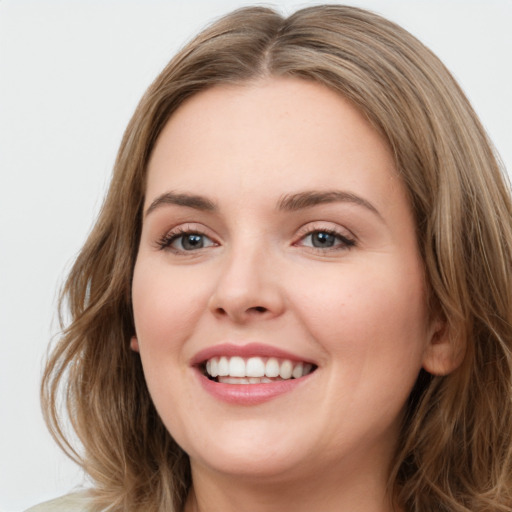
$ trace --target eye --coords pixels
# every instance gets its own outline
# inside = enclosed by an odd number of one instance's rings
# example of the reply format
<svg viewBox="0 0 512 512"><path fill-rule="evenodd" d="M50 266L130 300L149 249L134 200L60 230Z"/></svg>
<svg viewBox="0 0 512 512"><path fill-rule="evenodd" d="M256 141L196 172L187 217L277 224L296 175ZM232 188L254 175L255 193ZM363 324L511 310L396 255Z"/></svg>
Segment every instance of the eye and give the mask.
<svg viewBox="0 0 512 512"><path fill-rule="evenodd" d="M352 239L334 230L326 229L318 229L309 232L302 237L297 244L298 245L306 247L310 247L317 250L340 250L347 249L355 245L355 240Z"/></svg>
<svg viewBox="0 0 512 512"><path fill-rule="evenodd" d="M200 232L177 229L167 234L159 240L158 245L160 249L169 249L176 253L191 252L201 249L218 245L213 240L203 233Z"/></svg>
<svg viewBox="0 0 512 512"><path fill-rule="evenodd" d="M178 249L189 251L203 248L209 246L213 245L213 242L205 235L198 233L191 233L189 234L184 234L177 237L173 241L171 245Z"/></svg>

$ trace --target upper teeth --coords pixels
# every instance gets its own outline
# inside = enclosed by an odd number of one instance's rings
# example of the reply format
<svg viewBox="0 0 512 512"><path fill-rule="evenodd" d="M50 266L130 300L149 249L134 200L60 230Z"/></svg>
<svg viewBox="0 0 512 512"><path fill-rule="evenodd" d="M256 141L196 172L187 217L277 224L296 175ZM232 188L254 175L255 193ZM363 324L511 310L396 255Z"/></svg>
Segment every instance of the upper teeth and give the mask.
<svg viewBox="0 0 512 512"><path fill-rule="evenodd" d="M238 356L230 357L222 356L209 359L206 363L206 373L212 377L237 377L241 378L248 377L260 377L275 378L279 377L282 379L299 378L312 372L312 365L308 363L298 362L293 362L287 359L280 360L273 357L268 358L256 357L252 357L245 359Z"/></svg>

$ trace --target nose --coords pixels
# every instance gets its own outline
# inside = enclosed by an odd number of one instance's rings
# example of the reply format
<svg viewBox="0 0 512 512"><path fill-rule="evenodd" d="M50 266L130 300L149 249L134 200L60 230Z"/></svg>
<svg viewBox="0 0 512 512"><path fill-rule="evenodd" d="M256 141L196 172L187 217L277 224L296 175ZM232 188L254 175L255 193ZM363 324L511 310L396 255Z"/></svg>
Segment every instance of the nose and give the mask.
<svg viewBox="0 0 512 512"><path fill-rule="evenodd" d="M248 249L226 255L226 259L222 262L218 280L209 301L209 307L212 313L218 318L226 318L238 324L243 324L263 319L275 318L281 315L285 308L284 295L277 268L273 263L273 259L263 250L252 251Z"/></svg>

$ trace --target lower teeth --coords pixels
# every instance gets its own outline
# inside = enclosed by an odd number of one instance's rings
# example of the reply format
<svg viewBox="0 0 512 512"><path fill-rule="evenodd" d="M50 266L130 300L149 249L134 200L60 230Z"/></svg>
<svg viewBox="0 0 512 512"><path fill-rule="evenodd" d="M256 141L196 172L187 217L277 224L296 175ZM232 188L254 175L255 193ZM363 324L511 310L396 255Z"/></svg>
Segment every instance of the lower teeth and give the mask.
<svg viewBox="0 0 512 512"><path fill-rule="evenodd" d="M285 380L279 377L275 378L261 377L248 377L244 378L236 377L218 377L214 379L216 382L230 384L251 384L270 383Z"/></svg>

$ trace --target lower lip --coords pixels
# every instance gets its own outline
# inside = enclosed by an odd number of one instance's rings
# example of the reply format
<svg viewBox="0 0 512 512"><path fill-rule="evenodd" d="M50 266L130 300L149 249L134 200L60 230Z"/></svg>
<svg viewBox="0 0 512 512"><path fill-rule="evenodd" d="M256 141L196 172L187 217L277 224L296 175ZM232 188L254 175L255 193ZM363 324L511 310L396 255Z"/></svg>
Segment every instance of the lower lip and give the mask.
<svg viewBox="0 0 512 512"><path fill-rule="evenodd" d="M198 371L198 375L202 386L207 392L217 399L231 404L242 405L257 405L271 400L287 393L291 392L301 385L308 379L309 375L298 379L292 379L259 384L226 384L210 380Z"/></svg>

